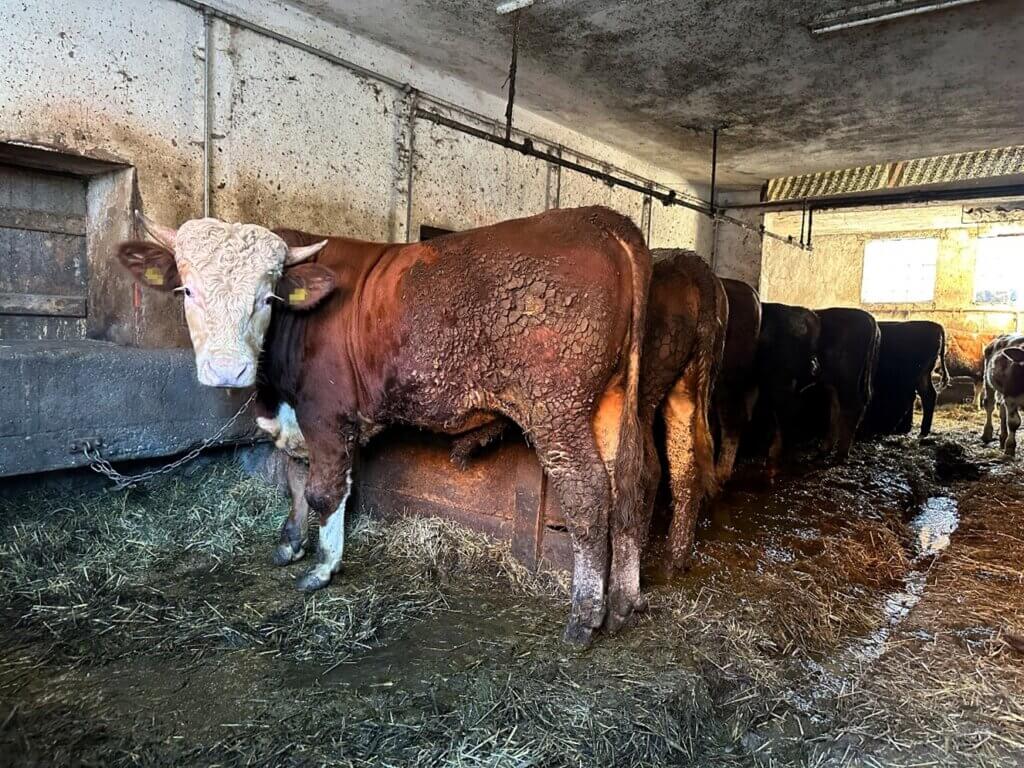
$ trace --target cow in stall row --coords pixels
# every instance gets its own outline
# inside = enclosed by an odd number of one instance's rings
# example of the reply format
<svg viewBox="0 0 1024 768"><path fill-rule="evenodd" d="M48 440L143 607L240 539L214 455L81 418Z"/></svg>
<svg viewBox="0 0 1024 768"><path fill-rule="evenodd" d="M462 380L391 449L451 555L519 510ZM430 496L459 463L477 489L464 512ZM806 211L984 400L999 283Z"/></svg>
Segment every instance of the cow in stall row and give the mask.
<svg viewBox="0 0 1024 768"><path fill-rule="evenodd" d="M995 406L999 407L1000 426L999 445L1007 457L1014 458L1016 450L1016 435L1021 423L1020 409L1024 406L1024 335L1006 334L996 338L984 347L984 377L983 404L986 415L986 421L982 436L983 442L990 442L993 436L992 414Z"/></svg>
<svg viewBox="0 0 1024 768"><path fill-rule="evenodd" d="M201 383L221 387L257 386L258 422L292 458L287 473L294 502L273 558L281 566L300 560L308 552L309 513L320 520L316 563L296 581L304 592L324 588L342 565L344 518L356 452L370 439L393 423L411 425L454 436L452 459L461 464L514 422L533 446L565 514L574 554L572 601L565 639L586 645L600 627L615 632L644 604L638 574L661 469L654 440L656 418L662 418L673 512L669 543L673 566L686 567L691 554L697 510L731 475L741 435L760 418L770 427L770 460L777 461L786 431L815 387L822 391L828 414L824 446L844 459L869 402L880 345L878 325L860 310L813 310L760 303L755 291L740 283L718 280L697 255L682 251L649 252L633 222L606 208L562 209L414 244L379 244L200 218L171 229L139 217L153 240L121 243L118 258L143 287L182 293Z"/></svg>
<svg viewBox="0 0 1024 768"><path fill-rule="evenodd" d="M566 515L574 556L571 608L565 639L586 645L600 627L617 630L641 604L639 570L642 533L637 529L644 472L644 442L639 419L640 364L651 270L650 254L636 226L627 218L604 208L563 209L414 244L377 244L203 219L185 222L177 230L143 221L154 242L127 242L118 247L120 261L144 287L181 291L201 383L215 387L247 387L257 383L262 416L272 418L282 403L293 409L310 458L304 501L320 519L317 561L297 582L307 592L325 587L342 564L344 520L356 451L389 424L407 424L452 435L477 429L501 416L518 424L531 442ZM280 542L298 559L306 551L301 520L288 519Z"/></svg>

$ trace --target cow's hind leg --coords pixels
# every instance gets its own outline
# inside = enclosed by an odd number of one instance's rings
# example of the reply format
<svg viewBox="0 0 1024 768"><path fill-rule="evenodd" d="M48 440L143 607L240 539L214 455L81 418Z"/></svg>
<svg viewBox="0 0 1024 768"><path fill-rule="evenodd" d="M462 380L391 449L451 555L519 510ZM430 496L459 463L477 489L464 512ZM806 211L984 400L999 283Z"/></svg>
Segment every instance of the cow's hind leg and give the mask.
<svg viewBox="0 0 1024 768"><path fill-rule="evenodd" d="M826 386L829 406L827 432L820 445L820 452L826 456L832 453L835 449L840 436L843 413L838 391L834 387Z"/></svg>
<svg viewBox="0 0 1024 768"><path fill-rule="evenodd" d="M649 481L657 482L658 472L652 478L650 474L658 460L653 440L653 413L642 414L641 430L646 478L624 478L626 482L644 482L638 507L620 513L616 502L614 469L618 452L624 395L621 387L615 386L608 390L602 398L595 413L593 427L598 449L605 467L612 494L612 506L609 521L611 537L611 566L608 585L608 600L605 628L611 632L617 631L628 622L634 612L646 607L640 592L640 561L657 487Z"/></svg>
<svg viewBox="0 0 1024 768"><path fill-rule="evenodd" d="M590 424L585 422L580 425L560 425L550 434L531 434L540 461L559 500L571 538L574 556L571 612L564 636L567 642L588 646L605 618L607 577L609 569L609 515L611 507L611 485Z"/></svg>
<svg viewBox="0 0 1024 768"><path fill-rule="evenodd" d="M754 388L743 392L734 392L719 406L719 421L721 425L721 444L716 466L716 474L719 489L731 478L734 471L743 432L752 419L754 409L758 396L758 390Z"/></svg>
<svg viewBox="0 0 1024 768"><path fill-rule="evenodd" d="M917 386L917 394L920 396L922 404L922 421L920 433L920 437L925 437L930 434L934 412L937 400L937 391L932 380L930 369L922 377ZM911 403L911 412L913 407Z"/></svg>
<svg viewBox="0 0 1024 768"><path fill-rule="evenodd" d="M308 547L308 513L309 509L305 494L309 471L304 462L286 456L286 473L291 502L291 513L281 527L278 544L273 552L272 560L275 565L284 566L303 558Z"/></svg>
<svg viewBox="0 0 1024 768"><path fill-rule="evenodd" d="M862 420L869 400L859 388L855 390L849 390L842 394L837 401L838 405L838 414L833 419L837 427L835 460L840 463L847 460L851 451L857 429Z"/></svg>
<svg viewBox="0 0 1024 768"><path fill-rule="evenodd" d="M669 533L669 549L672 566L678 570L690 566L693 550L696 524L703 493L699 474L700 468L696 453L697 431L700 427L693 374L689 370L675 385L666 398L663 409L666 439L666 449L673 510L673 515Z"/></svg>

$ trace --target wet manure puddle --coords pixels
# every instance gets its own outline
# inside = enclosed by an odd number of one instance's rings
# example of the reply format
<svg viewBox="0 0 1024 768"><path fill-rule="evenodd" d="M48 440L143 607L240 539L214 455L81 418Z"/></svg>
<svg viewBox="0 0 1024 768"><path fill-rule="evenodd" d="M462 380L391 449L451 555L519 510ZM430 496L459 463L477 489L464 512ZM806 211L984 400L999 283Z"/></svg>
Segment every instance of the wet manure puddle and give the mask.
<svg viewBox="0 0 1024 768"><path fill-rule="evenodd" d="M681 579L659 578L655 544L646 573L652 608L627 631L580 652L558 642L567 603L565 577L525 572L503 546L441 521L409 519L388 526L353 520L345 568L334 586L311 598L292 591L296 568L278 570L266 562L285 503L274 491L225 462L138 492L39 490L0 498L0 765L685 766L1024 765L1024 653L1024 540L1024 473L977 444L977 413L942 411L934 439L901 438L859 445L847 467L819 466L804 458L770 488L751 467L708 512L699 530L697 564Z"/></svg>

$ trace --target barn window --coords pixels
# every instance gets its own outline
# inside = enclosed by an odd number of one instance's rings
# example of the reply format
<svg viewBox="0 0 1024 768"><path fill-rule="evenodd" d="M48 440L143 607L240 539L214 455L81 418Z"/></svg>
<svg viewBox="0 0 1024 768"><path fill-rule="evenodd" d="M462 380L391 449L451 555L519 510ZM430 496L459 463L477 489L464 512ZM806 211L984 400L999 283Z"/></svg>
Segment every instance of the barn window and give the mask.
<svg viewBox="0 0 1024 768"><path fill-rule="evenodd" d="M974 300L975 304L992 305L1016 306L1024 296L1024 236L980 238L977 242L977 247L974 276Z"/></svg>
<svg viewBox="0 0 1024 768"><path fill-rule="evenodd" d="M864 254L861 300L865 303L914 303L932 301L934 294L938 241L934 238L917 238L913 239L883 239L867 241Z"/></svg>

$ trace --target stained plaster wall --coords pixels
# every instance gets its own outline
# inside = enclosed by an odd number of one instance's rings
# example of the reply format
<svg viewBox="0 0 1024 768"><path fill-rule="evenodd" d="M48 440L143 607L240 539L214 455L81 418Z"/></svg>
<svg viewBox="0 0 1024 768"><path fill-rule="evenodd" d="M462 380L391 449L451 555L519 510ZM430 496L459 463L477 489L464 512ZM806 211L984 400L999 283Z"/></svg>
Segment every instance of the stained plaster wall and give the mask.
<svg viewBox="0 0 1024 768"><path fill-rule="evenodd" d="M410 188L412 240L422 223L459 230L554 207L599 203L612 206L647 226L653 247L689 247L709 256L714 232L707 218L681 207L650 206L650 222L644 222L642 197L421 121L409 124L410 95L267 37L213 20L212 213L220 218L294 227L377 240L406 240ZM6 3L0 33L0 140L34 143L77 154L122 161L136 169L137 193L148 216L173 226L203 213L204 27L202 14L170 0L123 0L112 4L87 0L42 0L32 3ZM504 113L502 102L446 75L290 7L264 1L223 2L214 5L465 107L496 117ZM150 292L137 295L120 271L105 262L92 264L92 293L122 298L106 302L103 322L90 327L92 337L151 347L188 345L176 299ZM706 195L706 189L537 115L517 110L516 125L543 137L691 193ZM409 187L409 143L414 144L413 178Z"/></svg>

